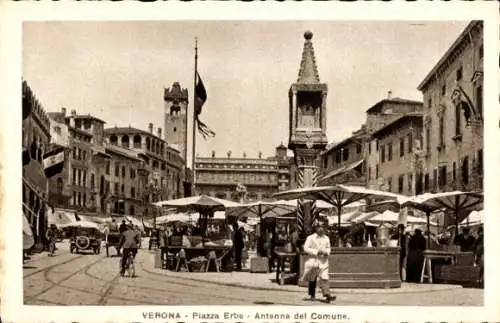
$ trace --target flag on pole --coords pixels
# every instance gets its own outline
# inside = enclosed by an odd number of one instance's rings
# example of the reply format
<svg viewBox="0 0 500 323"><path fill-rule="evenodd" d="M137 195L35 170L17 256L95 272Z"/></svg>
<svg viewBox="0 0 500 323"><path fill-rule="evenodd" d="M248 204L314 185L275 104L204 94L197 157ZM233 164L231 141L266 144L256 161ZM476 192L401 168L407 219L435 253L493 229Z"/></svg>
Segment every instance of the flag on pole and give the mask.
<svg viewBox="0 0 500 323"><path fill-rule="evenodd" d="M45 154L43 162L46 177L49 178L62 172L64 164L64 147L59 147Z"/></svg>
<svg viewBox="0 0 500 323"><path fill-rule="evenodd" d="M196 74L195 98L194 102L195 120L198 130L202 135L204 139L215 136L215 132L211 130L208 126L199 119L199 117L202 111L202 107L207 99L207 93L201 78L197 71Z"/></svg>

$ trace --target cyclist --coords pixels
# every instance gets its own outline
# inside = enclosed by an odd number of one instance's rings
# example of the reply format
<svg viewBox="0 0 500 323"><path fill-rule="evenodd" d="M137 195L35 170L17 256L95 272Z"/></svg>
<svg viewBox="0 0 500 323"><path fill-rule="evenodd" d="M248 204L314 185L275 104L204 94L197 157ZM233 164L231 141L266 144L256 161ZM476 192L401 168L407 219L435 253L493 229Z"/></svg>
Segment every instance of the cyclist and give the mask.
<svg viewBox="0 0 500 323"><path fill-rule="evenodd" d="M49 228L47 229L46 234L46 238L48 242L48 244L49 256L53 256L55 251L56 247L55 245L56 241L57 228L55 224L51 224Z"/></svg>
<svg viewBox="0 0 500 323"><path fill-rule="evenodd" d="M123 248L122 256L121 261L121 269L120 274L121 272L122 277L125 273L127 258L129 256L129 252L132 252L133 258L136 256L139 243L139 236L135 230L134 231L133 225L130 224L122 234L120 239L119 246L120 249Z"/></svg>

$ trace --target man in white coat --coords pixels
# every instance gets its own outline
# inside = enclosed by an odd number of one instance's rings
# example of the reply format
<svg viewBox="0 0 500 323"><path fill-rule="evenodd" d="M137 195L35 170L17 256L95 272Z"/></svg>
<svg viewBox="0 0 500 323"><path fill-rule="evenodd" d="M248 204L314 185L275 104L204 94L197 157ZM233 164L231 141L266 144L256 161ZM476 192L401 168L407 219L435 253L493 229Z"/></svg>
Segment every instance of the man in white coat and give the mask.
<svg viewBox="0 0 500 323"><path fill-rule="evenodd" d="M305 253L306 253L312 256L305 262L305 271L302 279L311 282L310 287L317 285L313 282L319 278L319 285L323 295L328 303L336 299L337 298L330 293L329 282L329 268L328 259L331 249L329 237L325 233L325 221L320 219L315 226L315 230L316 232L308 236L303 247ZM311 298L315 299L315 291L309 291Z"/></svg>

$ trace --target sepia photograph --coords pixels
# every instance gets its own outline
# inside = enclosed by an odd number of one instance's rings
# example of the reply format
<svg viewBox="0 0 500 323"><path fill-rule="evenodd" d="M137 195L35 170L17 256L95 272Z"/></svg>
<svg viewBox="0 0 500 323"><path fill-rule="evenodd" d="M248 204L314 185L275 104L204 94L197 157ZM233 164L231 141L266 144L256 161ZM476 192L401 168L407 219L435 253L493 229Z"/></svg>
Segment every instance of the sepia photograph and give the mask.
<svg viewBox="0 0 500 323"><path fill-rule="evenodd" d="M352 321L348 307L376 308L381 306L441 308L485 307L491 260L484 235L488 206L485 179L485 146L487 103L483 80L486 20L474 18L431 20L422 15L415 19L351 20L244 19L154 20L34 20L21 22L19 97L22 127L12 126L18 133L22 165L17 157L13 188L20 189L17 208L23 217L22 230L8 232L22 243L22 263L16 267L22 280L18 306L47 310L95 306L116 307L115 311L136 308L136 320L221 321ZM2 192L10 185L2 166ZM187 313L180 306L193 306ZM253 307L251 314L241 306ZM161 305L154 311L144 309Z"/></svg>

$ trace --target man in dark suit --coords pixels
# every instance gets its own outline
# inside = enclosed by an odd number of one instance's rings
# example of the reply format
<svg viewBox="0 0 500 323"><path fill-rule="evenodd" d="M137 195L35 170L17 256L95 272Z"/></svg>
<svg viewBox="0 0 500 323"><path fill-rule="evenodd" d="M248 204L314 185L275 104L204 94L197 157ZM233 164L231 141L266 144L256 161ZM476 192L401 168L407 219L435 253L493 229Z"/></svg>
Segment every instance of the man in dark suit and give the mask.
<svg viewBox="0 0 500 323"><path fill-rule="evenodd" d="M123 248L122 256L121 261L121 275L123 276L125 272L125 267L127 258L130 251L133 253L133 257L135 258L137 251L139 243L139 238L140 240L138 233L134 229L132 225L129 225L126 229L121 235L119 246L119 249Z"/></svg>
<svg viewBox="0 0 500 323"><path fill-rule="evenodd" d="M242 228L239 228L238 224L236 221L233 225L234 233L234 239L233 243L234 253L234 261L236 265L236 270L241 272L242 268L242 252L244 248L244 240L243 235Z"/></svg>

